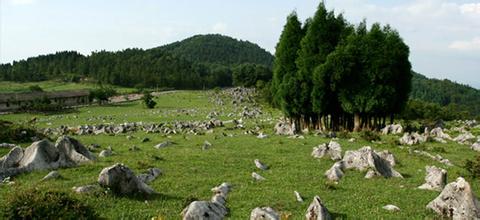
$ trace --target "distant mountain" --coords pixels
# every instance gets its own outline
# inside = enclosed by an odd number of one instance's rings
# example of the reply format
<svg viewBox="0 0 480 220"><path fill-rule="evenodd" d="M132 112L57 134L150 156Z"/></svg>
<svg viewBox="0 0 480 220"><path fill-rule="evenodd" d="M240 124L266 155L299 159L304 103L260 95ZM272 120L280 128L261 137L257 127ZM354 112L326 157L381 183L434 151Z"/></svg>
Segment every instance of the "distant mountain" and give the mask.
<svg viewBox="0 0 480 220"><path fill-rule="evenodd" d="M174 55L178 56L195 63L218 64L222 65L231 66L247 63L260 64L270 67L273 65L274 56L256 44L246 41L238 40L231 37L215 34L209 34L207 35L197 35L184 40L153 49L153 50L160 49L171 53Z"/></svg>
<svg viewBox="0 0 480 220"><path fill-rule="evenodd" d="M412 82L412 90L410 96L413 99L421 100L427 102L436 103L442 106L458 105L473 115L480 115L480 90L474 88L470 86L453 82L447 79L441 80L428 78L423 75L414 72Z"/></svg>

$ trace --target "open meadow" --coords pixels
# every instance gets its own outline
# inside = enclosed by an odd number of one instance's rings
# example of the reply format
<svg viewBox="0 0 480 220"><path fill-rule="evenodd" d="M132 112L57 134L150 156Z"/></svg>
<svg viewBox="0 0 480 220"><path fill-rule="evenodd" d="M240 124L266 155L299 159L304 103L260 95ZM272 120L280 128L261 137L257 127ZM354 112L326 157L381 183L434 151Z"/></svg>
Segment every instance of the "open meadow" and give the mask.
<svg viewBox="0 0 480 220"><path fill-rule="evenodd" d="M364 178L365 172L347 170L344 177L337 183L330 182L323 174L335 163L329 158L316 159L311 156L312 148L333 140L324 134L313 132L294 137L275 135L274 126L282 117L281 112L261 103L247 102L234 105L230 96L225 91L218 94L213 91L180 91L155 97L157 105L154 109L146 109L140 101L111 105L83 107L70 112L48 115L22 113L16 114L0 115L0 119L20 123L33 123L37 129L56 128L63 126L75 127L80 125L119 124L127 122L162 123L205 121L215 118L223 121L223 126L196 133L148 133L141 130L117 134L81 135L70 135L86 146L94 144L101 146L90 150L96 155L110 146L114 153L111 157L99 157L93 162L58 171L64 178L40 181L50 171L38 171L13 177L11 185L0 184L0 205L16 193L33 188L43 191L52 190L65 192L93 207L100 216L109 219L180 219L182 210L193 200L209 200L212 194L210 189L224 182L232 184L232 191L228 194L226 206L229 210L228 219L248 219L253 208L270 206L282 213L283 218L294 219L304 219L307 208L315 195L320 196L324 204L336 219L433 219L438 215L426 209L426 205L438 196L439 192L418 189L424 182L426 165L433 165L448 170L448 183L463 175L471 185L476 195L480 195L480 185L478 179L472 179L464 167L466 160L473 160L478 154L468 146L448 140L447 144L431 141L408 147L400 145L398 140L403 134L380 135L380 141L367 141L362 133L337 133L336 141L340 144L343 152L370 146L376 151L387 150L394 155L397 163L395 168L404 178L393 178L375 177L371 179ZM95 184L102 169L121 162L138 174L149 168L159 168L162 172L161 177L148 184L160 194L146 197L139 196L129 197L103 193L92 195L75 193L71 187ZM447 166L428 157L412 153L413 149L439 155L450 160L453 166ZM260 109L262 113L249 117L242 117L245 105L249 109ZM258 159L270 167L265 171L256 169L254 159ZM392 204L400 208L399 212L389 212L381 207ZM253 171L266 178L262 181L254 181L251 175ZM158 149L153 146L166 141L172 142L170 146ZM298 191L304 199L304 203L296 201L293 191ZM467 129L474 135L480 135L479 126ZM243 129L234 125L233 119L242 120ZM445 128L460 126L459 123L450 122ZM6 155L10 149L0 148L0 155ZM455 137L460 133L451 129L447 133ZM266 134L266 138L257 138L260 133ZM204 149L205 140L212 145ZM53 135L49 137L54 141L58 135ZM26 147L32 143L23 143L21 147Z"/></svg>

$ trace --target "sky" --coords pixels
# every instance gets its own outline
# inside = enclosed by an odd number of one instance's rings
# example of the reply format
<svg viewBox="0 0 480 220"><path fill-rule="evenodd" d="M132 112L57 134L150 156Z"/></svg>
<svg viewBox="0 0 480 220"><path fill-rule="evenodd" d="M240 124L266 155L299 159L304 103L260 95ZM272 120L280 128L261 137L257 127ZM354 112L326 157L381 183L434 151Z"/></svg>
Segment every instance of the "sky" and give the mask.
<svg viewBox="0 0 480 220"><path fill-rule="evenodd" d="M288 14L295 10L303 21L314 14L319 1L309 0L110 0L0 0L0 63L6 63L34 56L68 50L75 50L87 55L94 51L105 50L114 51L129 48L152 48L184 39L196 34L218 33L253 42L273 53ZM399 31L404 40L410 47L410 59L414 70L429 77L442 79L447 78L454 81L480 88L480 0L382 0L325 0L327 8L343 14L350 22L357 24L365 18L368 24L376 22L390 25Z"/></svg>

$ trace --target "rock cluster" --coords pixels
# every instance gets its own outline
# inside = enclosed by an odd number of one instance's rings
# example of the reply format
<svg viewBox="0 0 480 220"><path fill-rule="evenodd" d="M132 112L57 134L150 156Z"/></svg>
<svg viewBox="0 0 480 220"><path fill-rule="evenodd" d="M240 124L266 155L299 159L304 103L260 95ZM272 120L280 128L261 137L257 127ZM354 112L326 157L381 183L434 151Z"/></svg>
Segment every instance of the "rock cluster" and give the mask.
<svg viewBox="0 0 480 220"><path fill-rule="evenodd" d="M295 124L291 124L287 122L283 121L280 121L275 125L274 130L277 135L289 135L287 136L295 135Z"/></svg>
<svg viewBox="0 0 480 220"><path fill-rule="evenodd" d="M227 214L228 214L228 210L226 206L226 200L227 196L231 189L230 184L226 183L222 183L221 185L211 189L214 194L210 201L195 201L191 203L183 210L181 214L184 220L196 220L200 219L209 220L215 220L224 219Z"/></svg>
<svg viewBox="0 0 480 220"><path fill-rule="evenodd" d="M343 163L346 169L353 169L361 171L368 171L365 177L370 178L374 176L382 176L387 178L392 177L396 177L403 178L401 174L393 169L395 162L393 155L387 151L379 153L376 152L367 146L360 149L356 151L347 151L343 159Z"/></svg>
<svg viewBox="0 0 480 220"><path fill-rule="evenodd" d="M427 136L421 135L415 132L416 133L404 133L404 134L399 140L402 145L410 145L410 146L426 142L428 138Z"/></svg>
<svg viewBox="0 0 480 220"><path fill-rule="evenodd" d="M43 170L63 168L76 166L76 165L94 160L95 158L92 153L87 150L81 143L74 139L67 136L63 136L58 138L55 144L54 144L47 140L38 141L33 143L28 147L25 150L20 147L15 147L5 156L0 159L0 179L10 176L19 175L17 174L39 170Z"/></svg>

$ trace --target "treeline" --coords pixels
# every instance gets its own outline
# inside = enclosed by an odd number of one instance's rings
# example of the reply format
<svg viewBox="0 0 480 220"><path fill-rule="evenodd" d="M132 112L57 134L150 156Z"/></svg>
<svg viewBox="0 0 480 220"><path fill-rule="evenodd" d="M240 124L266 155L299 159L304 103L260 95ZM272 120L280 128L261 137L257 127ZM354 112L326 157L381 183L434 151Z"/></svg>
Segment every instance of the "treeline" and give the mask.
<svg viewBox="0 0 480 220"><path fill-rule="evenodd" d="M322 2L313 18L309 19L302 25L295 12L289 15L287 21L276 48L276 57L274 65L272 88L273 104L281 109L285 115L295 126L297 130L308 128L316 129L347 130L373 129L384 126L388 117L392 121L395 114L401 112L407 101L410 90L412 74L409 59L409 49L397 32L388 26L383 27L379 24L373 24L369 30L365 21L356 27L347 22L340 13L337 17L333 11L328 11Z"/></svg>
<svg viewBox="0 0 480 220"><path fill-rule="evenodd" d="M102 51L94 52L89 56L84 56L74 51L69 51L29 58L27 60L15 61L11 64L0 64L0 80L22 82L27 82L49 80L60 80L76 82L83 78L93 78L96 82L127 87L150 88L156 87L182 89L198 89L235 86L240 85L250 86L260 79L268 81L271 77L271 55L256 45L247 42L237 41L231 38L218 35L198 36L184 41L189 46L183 46L182 42L178 42L172 45L148 50L138 49L130 49L114 52ZM190 48L198 52L191 54L181 48ZM209 39L213 40L214 44L201 44ZM206 57L206 60L195 59L194 57ZM198 38L203 40L199 42L193 40ZM224 54L230 50L230 55Z"/></svg>
<svg viewBox="0 0 480 220"><path fill-rule="evenodd" d="M437 104L447 112L453 112L450 114L458 113L461 117L465 116L465 112L467 113L466 117L472 118L480 115L480 90L478 90L469 86L456 83L446 79L445 80L429 79L424 76L417 73L414 73L412 81L412 90L410 95L411 99L420 100L432 103Z"/></svg>

